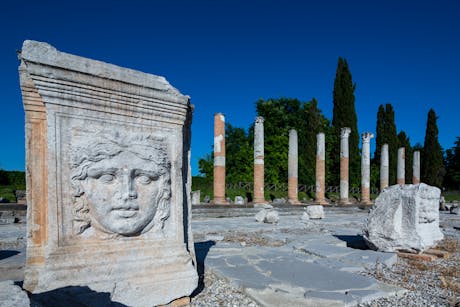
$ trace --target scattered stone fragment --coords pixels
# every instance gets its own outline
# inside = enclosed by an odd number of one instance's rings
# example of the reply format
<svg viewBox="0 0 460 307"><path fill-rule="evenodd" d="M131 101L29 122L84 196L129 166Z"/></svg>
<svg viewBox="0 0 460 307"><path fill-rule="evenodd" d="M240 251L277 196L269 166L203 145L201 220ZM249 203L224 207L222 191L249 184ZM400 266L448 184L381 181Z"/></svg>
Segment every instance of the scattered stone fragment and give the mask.
<svg viewBox="0 0 460 307"><path fill-rule="evenodd" d="M310 219L321 219L325 218L324 210L322 205L311 205L306 208L306 212L308 215Z"/></svg>
<svg viewBox="0 0 460 307"><path fill-rule="evenodd" d="M378 196L374 205L369 214L368 220L364 230L364 238L369 247L377 250L391 252L402 250L412 252L416 252L423 251L432 247L444 237L439 227L439 208L440 189L422 183L417 185L395 185L387 188Z"/></svg>
<svg viewBox="0 0 460 307"><path fill-rule="evenodd" d="M30 301L25 291L24 291L18 286L14 284L14 281L10 280L5 281L0 281L0 306L5 307L29 306L30 306Z"/></svg>
<svg viewBox="0 0 460 307"><path fill-rule="evenodd" d="M241 196L235 196L234 204L237 205L244 205L245 203L245 199Z"/></svg>
<svg viewBox="0 0 460 307"><path fill-rule="evenodd" d="M210 196L208 195L206 195L203 200L204 203L210 203Z"/></svg>
<svg viewBox="0 0 460 307"><path fill-rule="evenodd" d="M450 213L452 214L459 215L460 213L460 207L456 206L454 207L453 205L450 209Z"/></svg>
<svg viewBox="0 0 460 307"><path fill-rule="evenodd" d="M256 221L260 223L272 223L270 224L277 223L279 220L279 215L277 211L272 209L263 209L259 211L255 216Z"/></svg>

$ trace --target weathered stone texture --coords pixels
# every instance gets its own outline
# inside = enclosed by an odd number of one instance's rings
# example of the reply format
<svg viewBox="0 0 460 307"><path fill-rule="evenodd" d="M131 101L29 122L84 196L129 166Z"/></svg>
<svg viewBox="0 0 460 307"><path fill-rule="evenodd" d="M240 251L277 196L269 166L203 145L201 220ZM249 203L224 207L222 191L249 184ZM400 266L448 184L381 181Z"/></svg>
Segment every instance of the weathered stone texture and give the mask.
<svg viewBox="0 0 460 307"><path fill-rule="evenodd" d="M324 210L322 205L311 205L306 207L306 212L308 215L310 219L322 219L325 217Z"/></svg>
<svg viewBox="0 0 460 307"><path fill-rule="evenodd" d="M214 184L214 195L213 204L229 204L225 197L226 171L226 160L225 137L225 118L222 113L218 113L214 115L214 177L213 175Z"/></svg>
<svg viewBox="0 0 460 307"><path fill-rule="evenodd" d="M264 123L263 125L264 119L263 117L256 117L254 125L254 196L253 203L258 204L262 204L267 203L265 199L264 192Z"/></svg>
<svg viewBox="0 0 460 307"><path fill-rule="evenodd" d="M400 250L417 252L426 250L436 245L437 242L443 239L443 235L439 228L439 211L440 189L422 183L418 185L394 185L384 190L377 198L374 205L369 214L368 220L364 230L364 238L371 248L389 252Z"/></svg>
<svg viewBox="0 0 460 307"><path fill-rule="evenodd" d="M20 81L26 118L26 145L28 216L27 253L24 288L35 294L69 286L87 286L93 291L110 293L113 301L132 306L148 306L164 304L178 298L190 295L197 285L193 239L190 226L191 203L190 146L191 107L189 99L168 83L164 78L60 52L46 43L25 41L21 52Z"/></svg>
<svg viewBox="0 0 460 307"><path fill-rule="evenodd" d="M388 144L383 144L381 149L380 168L380 189L381 191L387 187L389 186L389 161Z"/></svg>
<svg viewBox="0 0 460 307"><path fill-rule="evenodd" d="M364 132L362 135L362 148L361 171L362 178L361 183L361 203L366 204L371 204L370 195L370 140L375 136L369 132Z"/></svg>
<svg viewBox="0 0 460 307"><path fill-rule="evenodd" d="M347 127L341 128L340 137L340 198L339 202L344 205L351 204L349 200L349 141L349 136L351 132L351 129Z"/></svg>
<svg viewBox="0 0 460 307"><path fill-rule="evenodd" d="M413 156L413 176L412 183L414 184L418 184L421 182L420 179L420 151L414 151Z"/></svg>
<svg viewBox="0 0 460 307"><path fill-rule="evenodd" d="M292 128L289 132L289 139L288 162L288 203L296 205L301 203L298 200L298 142L297 131Z"/></svg>
<svg viewBox="0 0 460 307"><path fill-rule="evenodd" d="M397 166L397 183L401 185L404 185L405 183L405 148L403 147L399 148L398 147Z"/></svg>
<svg viewBox="0 0 460 307"><path fill-rule="evenodd" d="M316 195L315 203L322 205L327 204L325 197L325 134L320 132L317 136L317 144L316 167L316 190L315 197Z"/></svg>

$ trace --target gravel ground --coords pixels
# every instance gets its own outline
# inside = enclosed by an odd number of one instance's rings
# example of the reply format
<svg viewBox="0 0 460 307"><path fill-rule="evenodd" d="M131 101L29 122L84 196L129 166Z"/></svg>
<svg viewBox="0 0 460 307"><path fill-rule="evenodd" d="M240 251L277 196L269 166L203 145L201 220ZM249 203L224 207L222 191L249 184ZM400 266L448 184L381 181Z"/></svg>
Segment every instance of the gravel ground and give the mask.
<svg viewBox="0 0 460 307"><path fill-rule="evenodd" d="M362 304L358 306L448 306L460 306L460 242L458 238L449 236L438 247L439 249L449 251L452 255L447 259L438 259L432 262L416 260L403 259L399 258L398 263L391 267L387 267L382 264L378 264L375 268L363 273L374 277L386 283L400 286L409 290L408 292L401 296L377 299L367 304Z"/></svg>

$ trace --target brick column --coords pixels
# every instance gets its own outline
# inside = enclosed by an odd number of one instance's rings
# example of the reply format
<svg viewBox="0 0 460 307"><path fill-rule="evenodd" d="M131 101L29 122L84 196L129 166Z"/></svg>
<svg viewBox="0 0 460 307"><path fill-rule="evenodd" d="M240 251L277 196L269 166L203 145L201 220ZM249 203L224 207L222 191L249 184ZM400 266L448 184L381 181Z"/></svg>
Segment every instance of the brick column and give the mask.
<svg viewBox="0 0 460 307"><path fill-rule="evenodd" d="M253 204L262 204L267 203L264 197L264 123L263 125L264 119L263 117L256 117L254 127L254 195Z"/></svg>
<svg viewBox="0 0 460 307"><path fill-rule="evenodd" d="M388 144L383 144L381 149L380 168L380 191L389 186L389 161Z"/></svg>
<svg viewBox="0 0 460 307"><path fill-rule="evenodd" d="M317 133L317 144L316 167L316 189L315 194L316 196L315 203L322 205L327 204L325 197L325 133Z"/></svg>
<svg viewBox="0 0 460 307"><path fill-rule="evenodd" d="M370 197L370 141L375 135L370 132L364 132L362 135L362 148L361 171L362 178L361 183L361 203L366 204L372 204Z"/></svg>
<svg viewBox="0 0 460 307"><path fill-rule="evenodd" d="M349 134L351 133L351 129L347 127L341 128L340 135L340 198L339 203L344 205L351 204L349 200Z"/></svg>
<svg viewBox="0 0 460 307"><path fill-rule="evenodd" d="M222 113L218 113L214 115L214 195L213 204L228 204L225 198L225 175L226 177L225 168L225 118Z"/></svg>
<svg viewBox="0 0 460 307"><path fill-rule="evenodd" d="M405 149L406 148L402 147L398 149L397 164L397 184L404 185L405 183Z"/></svg>
<svg viewBox="0 0 460 307"><path fill-rule="evenodd" d="M288 203L296 205L301 203L298 200L298 142L297 131L292 128L289 132L289 141L288 164Z"/></svg>
<svg viewBox="0 0 460 307"><path fill-rule="evenodd" d="M413 158L413 176L412 183L415 184L419 184L420 182L420 151L414 151Z"/></svg>

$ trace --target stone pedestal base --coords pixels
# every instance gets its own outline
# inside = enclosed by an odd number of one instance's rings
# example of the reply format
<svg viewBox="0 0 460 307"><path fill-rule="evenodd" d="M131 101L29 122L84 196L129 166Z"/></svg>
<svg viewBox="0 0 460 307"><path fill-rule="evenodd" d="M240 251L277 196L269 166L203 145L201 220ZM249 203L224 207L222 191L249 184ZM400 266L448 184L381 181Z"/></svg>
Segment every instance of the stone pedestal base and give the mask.
<svg viewBox="0 0 460 307"><path fill-rule="evenodd" d="M211 203L215 205L227 205L231 204L225 199L222 199L221 198L217 199L212 200L212 202Z"/></svg>

